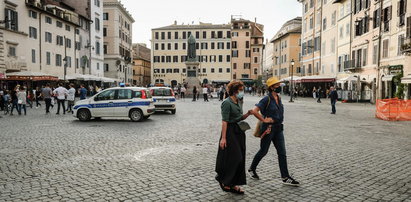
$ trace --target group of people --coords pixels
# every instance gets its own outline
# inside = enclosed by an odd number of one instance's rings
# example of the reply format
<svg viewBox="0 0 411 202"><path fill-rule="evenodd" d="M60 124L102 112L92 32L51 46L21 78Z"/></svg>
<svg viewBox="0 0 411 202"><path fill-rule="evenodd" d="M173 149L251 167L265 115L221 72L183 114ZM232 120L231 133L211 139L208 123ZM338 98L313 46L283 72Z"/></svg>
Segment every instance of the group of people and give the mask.
<svg viewBox="0 0 411 202"><path fill-rule="evenodd" d="M60 114L61 108L63 114L67 113L73 113L73 109L76 93L76 91L81 99L86 99L88 90L82 84L77 92L74 84L69 84L67 88L63 87L63 83L59 83L58 87L54 88L49 84L47 84L41 88L29 89L27 87L18 85L12 90L0 90L0 108L12 116L15 108L19 115L23 114L26 115L27 111L26 106L29 105L32 109L34 101L36 109L41 105L40 101L43 100L45 105L46 114L50 113L50 108L54 107L55 103L58 105L56 114ZM66 100L67 102L67 109L66 106Z"/></svg>
<svg viewBox="0 0 411 202"><path fill-rule="evenodd" d="M289 173L287 164L286 151L283 131L284 109L279 93L281 92L280 81L275 78L269 78L267 82L268 95L263 97L255 106L254 108L249 110L244 114L242 108L242 102L244 95L244 84L240 81L233 81L228 84L227 88L228 98L224 100L221 106L222 122L222 126L215 171L218 173L215 178L223 191L239 194L244 194L244 190L240 186L246 184L246 179L245 156L246 152L245 143L245 129L239 126L241 122L252 115L262 122L260 130L261 131L260 138L261 138L260 149L254 157L252 162L248 169L249 175L256 180L260 179L257 173L257 166L262 159L268 152L271 142L273 143L277 151L282 182L287 185L298 186L300 183L294 179Z"/></svg>

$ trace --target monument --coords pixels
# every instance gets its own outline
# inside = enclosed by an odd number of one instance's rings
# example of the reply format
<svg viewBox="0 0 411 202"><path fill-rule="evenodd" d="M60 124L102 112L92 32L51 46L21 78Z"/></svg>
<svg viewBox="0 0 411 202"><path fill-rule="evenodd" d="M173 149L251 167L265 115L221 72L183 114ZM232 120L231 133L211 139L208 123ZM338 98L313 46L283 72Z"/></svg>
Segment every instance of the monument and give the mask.
<svg viewBox="0 0 411 202"><path fill-rule="evenodd" d="M196 53L196 40L193 35L190 35L187 42L187 60L185 64L186 64L186 74L187 72L186 82L188 86L187 93L185 94L192 95L192 91L195 85L197 88L198 92L201 88L201 85L200 80L198 77L199 62Z"/></svg>

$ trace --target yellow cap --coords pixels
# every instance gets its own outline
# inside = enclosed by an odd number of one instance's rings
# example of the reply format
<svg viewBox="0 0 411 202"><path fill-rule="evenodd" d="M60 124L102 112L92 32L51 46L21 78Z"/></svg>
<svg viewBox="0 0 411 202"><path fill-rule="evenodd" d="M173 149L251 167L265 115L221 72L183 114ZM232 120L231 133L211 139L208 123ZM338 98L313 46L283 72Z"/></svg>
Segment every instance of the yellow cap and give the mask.
<svg viewBox="0 0 411 202"><path fill-rule="evenodd" d="M275 84L280 83L280 82L277 78L273 77L272 77L268 79L266 83L267 85L267 87L269 87Z"/></svg>

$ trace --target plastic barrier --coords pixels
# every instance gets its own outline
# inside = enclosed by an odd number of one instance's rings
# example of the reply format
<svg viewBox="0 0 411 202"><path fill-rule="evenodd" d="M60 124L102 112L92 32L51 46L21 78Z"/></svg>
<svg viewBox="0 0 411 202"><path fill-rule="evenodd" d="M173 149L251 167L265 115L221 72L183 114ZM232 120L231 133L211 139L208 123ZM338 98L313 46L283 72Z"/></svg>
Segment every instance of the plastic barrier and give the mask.
<svg viewBox="0 0 411 202"><path fill-rule="evenodd" d="M411 121L411 100L400 100L395 98L393 99L389 99L377 100L376 107L376 118L377 118L388 121Z"/></svg>

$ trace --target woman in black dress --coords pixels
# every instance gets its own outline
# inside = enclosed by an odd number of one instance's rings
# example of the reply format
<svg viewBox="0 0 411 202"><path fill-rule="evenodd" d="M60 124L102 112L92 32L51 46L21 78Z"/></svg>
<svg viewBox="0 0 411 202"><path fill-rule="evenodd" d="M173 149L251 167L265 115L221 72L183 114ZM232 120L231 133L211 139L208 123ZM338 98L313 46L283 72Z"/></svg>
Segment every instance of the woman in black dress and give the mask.
<svg viewBox="0 0 411 202"><path fill-rule="evenodd" d="M239 128L238 122L247 118L251 114L251 110L247 113L243 115L243 111L239 102L239 100L243 98L244 94L244 84L240 81L232 81L228 86L229 97L225 99L221 106L222 120L222 128L217 157L216 168L217 175L216 179L219 183L221 188L225 191L240 194L244 194L244 190L238 186L241 185L246 185L245 160L245 133Z"/></svg>

